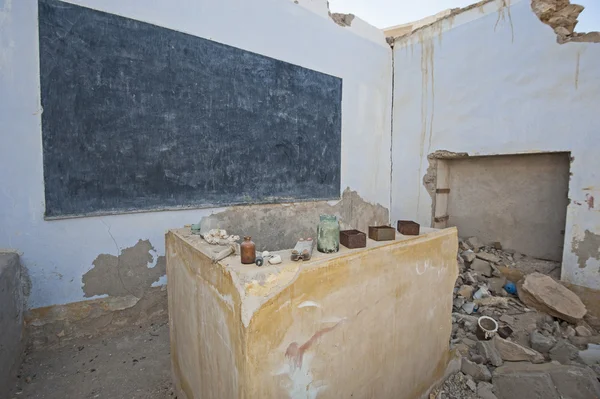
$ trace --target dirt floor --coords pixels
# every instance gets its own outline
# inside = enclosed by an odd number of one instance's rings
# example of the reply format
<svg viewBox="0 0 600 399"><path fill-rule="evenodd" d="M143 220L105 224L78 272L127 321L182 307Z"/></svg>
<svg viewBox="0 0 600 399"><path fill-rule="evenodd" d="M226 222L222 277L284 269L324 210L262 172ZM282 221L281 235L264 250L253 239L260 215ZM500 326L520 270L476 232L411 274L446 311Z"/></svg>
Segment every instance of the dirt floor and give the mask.
<svg viewBox="0 0 600 399"><path fill-rule="evenodd" d="M45 399L80 399L95 398L118 399L154 399L175 398L171 383L168 321L165 321L111 335L96 338L75 340L63 347L26 353L10 398Z"/></svg>

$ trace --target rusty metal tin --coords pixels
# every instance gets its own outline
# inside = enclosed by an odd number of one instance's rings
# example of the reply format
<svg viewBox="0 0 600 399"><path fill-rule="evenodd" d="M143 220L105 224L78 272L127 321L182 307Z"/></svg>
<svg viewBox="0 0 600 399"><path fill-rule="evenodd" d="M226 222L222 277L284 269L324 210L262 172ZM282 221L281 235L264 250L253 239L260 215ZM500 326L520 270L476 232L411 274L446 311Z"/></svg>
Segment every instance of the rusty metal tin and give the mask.
<svg viewBox="0 0 600 399"><path fill-rule="evenodd" d="M394 228L390 226L369 226L369 238L376 241L382 241L395 240L395 234L396 232Z"/></svg>
<svg viewBox="0 0 600 399"><path fill-rule="evenodd" d="M420 231L420 225L417 223L413 221L403 220L398 220L397 225L397 229L400 234L407 235L419 235Z"/></svg>
<svg viewBox="0 0 600 399"><path fill-rule="evenodd" d="M340 243L346 247L351 249L356 248L362 248L366 247L366 234L358 230L352 229L354 230L346 230L340 231Z"/></svg>

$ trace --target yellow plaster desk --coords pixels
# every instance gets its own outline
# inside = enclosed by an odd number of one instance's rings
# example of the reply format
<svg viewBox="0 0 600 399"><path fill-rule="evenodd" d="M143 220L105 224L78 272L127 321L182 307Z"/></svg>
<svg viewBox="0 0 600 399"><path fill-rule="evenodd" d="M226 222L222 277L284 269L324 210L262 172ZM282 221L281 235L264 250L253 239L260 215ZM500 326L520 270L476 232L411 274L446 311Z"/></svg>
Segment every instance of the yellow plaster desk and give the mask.
<svg viewBox="0 0 600 399"><path fill-rule="evenodd" d="M170 230L166 235L169 313L173 376L179 398L195 399L370 398L384 399L418 398L443 376L449 357L448 342L451 331L452 291L458 271L456 259L457 235L455 228L440 230L427 229L419 236L397 236L396 241L378 242L367 239L367 248L349 250L341 245L338 254L321 254L315 250L310 261L293 262L289 260L290 251L279 251L284 263L277 265L241 265L239 256L229 257L214 265L210 259L213 249L198 236L192 235L189 228Z"/></svg>

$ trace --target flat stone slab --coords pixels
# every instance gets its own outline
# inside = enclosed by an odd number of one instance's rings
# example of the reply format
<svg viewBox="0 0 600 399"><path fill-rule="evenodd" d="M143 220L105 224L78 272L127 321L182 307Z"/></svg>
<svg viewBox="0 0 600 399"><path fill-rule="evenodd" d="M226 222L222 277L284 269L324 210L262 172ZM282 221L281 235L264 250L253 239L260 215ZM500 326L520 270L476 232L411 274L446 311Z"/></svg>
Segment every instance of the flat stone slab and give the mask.
<svg viewBox="0 0 600 399"><path fill-rule="evenodd" d="M591 399L600 397L600 384L591 370L580 366L572 365L568 366L549 363L543 364L534 364L527 362L506 363L494 371L492 380L498 399L518 399L522 398L533 399Z"/></svg>
<svg viewBox="0 0 600 399"><path fill-rule="evenodd" d="M574 324L582 320L587 311L586 307L576 294L571 291L548 276L538 273L533 273L526 276L523 282L518 285L518 297L528 306Z"/></svg>

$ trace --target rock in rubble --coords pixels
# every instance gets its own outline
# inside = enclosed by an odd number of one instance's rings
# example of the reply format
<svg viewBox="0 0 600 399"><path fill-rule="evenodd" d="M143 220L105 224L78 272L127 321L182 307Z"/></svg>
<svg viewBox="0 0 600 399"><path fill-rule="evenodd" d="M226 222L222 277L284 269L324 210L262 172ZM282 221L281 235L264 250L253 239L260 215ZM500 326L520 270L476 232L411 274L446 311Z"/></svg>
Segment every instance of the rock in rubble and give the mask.
<svg viewBox="0 0 600 399"><path fill-rule="evenodd" d="M476 344L476 348L478 352L485 360L485 362L497 367L501 366L503 363L502 357L496 348L493 341L478 341Z"/></svg>
<svg viewBox="0 0 600 399"><path fill-rule="evenodd" d="M550 359L558 361L559 363L567 365L578 359L579 355L579 349L570 343L565 340L560 340L549 352Z"/></svg>
<svg viewBox="0 0 600 399"><path fill-rule="evenodd" d="M466 250L461 253L461 258L466 262L472 263L475 258L476 258L476 254L471 250Z"/></svg>
<svg viewBox="0 0 600 399"><path fill-rule="evenodd" d="M494 371L493 376L494 391L498 399L532 398L541 399L587 399L600 397L600 384L590 369L583 367L558 365L550 363L542 364L533 364L524 362L506 363Z"/></svg>
<svg viewBox="0 0 600 399"><path fill-rule="evenodd" d="M528 275L521 281L517 285L519 299L528 306L574 324L582 320L588 310L576 294L555 281L550 277L537 272Z"/></svg>
<svg viewBox="0 0 600 399"><path fill-rule="evenodd" d="M497 399L496 395L494 394L493 389L494 389L492 384L488 382L480 382L477 386L477 394L480 399Z"/></svg>
<svg viewBox="0 0 600 399"><path fill-rule="evenodd" d="M597 331L600 332L600 318L597 317L589 313L587 313L584 318L588 325Z"/></svg>
<svg viewBox="0 0 600 399"><path fill-rule="evenodd" d="M593 335L592 331L590 329L583 325L581 325L576 327L575 326L576 335L580 337L589 337Z"/></svg>
<svg viewBox="0 0 600 399"><path fill-rule="evenodd" d="M496 348L500 354L501 358L506 361L518 362L519 361L527 361L533 363L544 363L544 356L540 353L534 350L496 336L494 339L494 343Z"/></svg>
<svg viewBox="0 0 600 399"><path fill-rule="evenodd" d="M486 366L472 362L466 358L462 358L461 370L464 374L472 376L475 381L491 381L492 377L490 372Z"/></svg>
<svg viewBox="0 0 600 399"><path fill-rule="evenodd" d="M465 298L459 297L458 297L453 300L453 308L457 310L461 308L465 303Z"/></svg>
<svg viewBox="0 0 600 399"><path fill-rule="evenodd" d="M553 338L547 337L537 331L533 331L530 335L530 342L532 349L533 349L543 354L545 354L549 352L555 344L557 342Z"/></svg>
<svg viewBox="0 0 600 399"><path fill-rule="evenodd" d="M490 279L489 279L488 283L491 291L497 295L501 295L504 291L505 293L504 288L503 288L507 281L506 277L495 277Z"/></svg>
<svg viewBox="0 0 600 399"><path fill-rule="evenodd" d="M481 251L476 254L476 257L485 261L493 263L496 263L500 261L500 258L497 256L496 255Z"/></svg>
<svg viewBox="0 0 600 399"><path fill-rule="evenodd" d="M482 248L484 245L479 241L477 237L470 237L466 239L465 242L474 252L478 252L480 248Z"/></svg>
<svg viewBox="0 0 600 399"><path fill-rule="evenodd" d="M471 299L473 295L474 287L469 285L464 285L460 287L457 293L459 295L466 299L470 300Z"/></svg>
<svg viewBox="0 0 600 399"><path fill-rule="evenodd" d="M480 260L482 259L476 259L472 262L471 267L471 269L476 272L486 277L492 277L492 269L490 264L486 261Z"/></svg>

